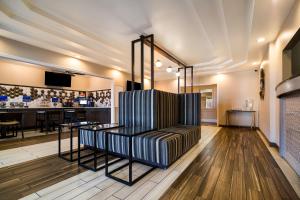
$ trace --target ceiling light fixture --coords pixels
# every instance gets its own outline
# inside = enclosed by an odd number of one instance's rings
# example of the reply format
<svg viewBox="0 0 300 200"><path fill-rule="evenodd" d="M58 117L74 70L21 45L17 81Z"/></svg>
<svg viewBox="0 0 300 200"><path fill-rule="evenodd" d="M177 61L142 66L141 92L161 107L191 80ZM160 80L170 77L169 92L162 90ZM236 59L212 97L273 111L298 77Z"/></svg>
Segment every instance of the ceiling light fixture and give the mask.
<svg viewBox="0 0 300 200"><path fill-rule="evenodd" d="M265 41L265 38L263 37L259 37L257 40L258 43L261 43Z"/></svg>
<svg viewBox="0 0 300 200"><path fill-rule="evenodd" d="M165 70L169 73L172 72L172 67L170 66Z"/></svg>
<svg viewBox="0 0 300 200"><path fill-rule="evenodd" d="M160 60L157 60L155 64L156 67L159 68L163 65L162 64Z"/></svg>
<svg viewBox="0 0 300 200"><path fill-rule="evenodd" d="M180 76L180 72L176 72L176 76L179 77Z"/></svg>

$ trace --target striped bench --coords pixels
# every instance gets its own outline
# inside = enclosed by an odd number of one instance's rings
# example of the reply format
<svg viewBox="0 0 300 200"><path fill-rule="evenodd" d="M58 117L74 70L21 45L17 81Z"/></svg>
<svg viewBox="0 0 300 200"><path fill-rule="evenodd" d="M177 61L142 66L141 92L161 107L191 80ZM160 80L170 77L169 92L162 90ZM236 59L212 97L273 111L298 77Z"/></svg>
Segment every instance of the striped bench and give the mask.
<svg viewBox="0 0 300 200"><path fill-rule="evenodd" d="M201 93L183 94L175 94L154 90L135 90L137 91L119 92L119 125L126 127L147 127L152 130L159 130L142 134L133 138L133 158L160 168L166 168L178 159L182 155L199 142L201 132L200 128L201 104ZM123 136L114 135L110 135L109 140L109 151L117 154L128 155L129 147L129 139ZM80 130L80 143L86 146L94 147L94 139L92 134L84 130ZM98 132L96 136L96 149L105 150L104 141L105 141L103 132Z"/></svg>
<svg viewBox="0 0 300 200"><path fill-rule="evenodd" d="M182 134L177 134L165 132L156 131L152 131L140 135L133 138L132 148L133 152L133 158L136 160L141 161L150 165L162 168L166 168L178 159L184 152L183 147L184 147L183 142L184 140ZM121 136L117 135L109 135L108 141L109 143L109 152L124 156L129 156L129 141L128 137ZM80 130L80 144L91 147L94 147L94 134L86 130ZM105 150L105 135L103 131L96 132L96 148L101 150Z"/></svg>
<svg viewBox="0 0 300 200"><path fill-rule="evenodd" d="M183 147L183 153L187 152L190 149L195 145L197 144L201 136L200 133L200 127L196 126L189 126L179 125L177 126L159 130L161 132L174 133L182 135L183 139L183 143L182 141Z"/></svg>

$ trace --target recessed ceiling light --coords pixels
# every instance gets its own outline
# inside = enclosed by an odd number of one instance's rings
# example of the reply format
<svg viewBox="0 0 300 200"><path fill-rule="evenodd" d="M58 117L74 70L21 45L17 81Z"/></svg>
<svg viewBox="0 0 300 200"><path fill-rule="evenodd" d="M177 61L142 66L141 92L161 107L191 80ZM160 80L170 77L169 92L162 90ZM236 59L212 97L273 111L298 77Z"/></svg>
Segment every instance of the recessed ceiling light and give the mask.
<svg viewBox="0 0 300 200"><path fill-rule="evenodd" d="M165 70L169 73L172 72L172 67L170 66Z"/></svg>
<svg viewBox="0 0 300 200"><path fill-rule="evenodd" d="M162 64L160 60L157 60L155 64L156 67L159 68L163 65Z"/></svg>
<svg viewBox="0 0 300 200"><path fill-rule="evenodd" d="M176 72L176 76L179 77L180 76L180 72Z"/></svg>
<svg viewBox="0 0 300 200"><path fill-rule="evenodd" d="M260 43L264 42L265 40L265 38L263 37L259 37L258 39L257 37L257 42Z"/></svg>

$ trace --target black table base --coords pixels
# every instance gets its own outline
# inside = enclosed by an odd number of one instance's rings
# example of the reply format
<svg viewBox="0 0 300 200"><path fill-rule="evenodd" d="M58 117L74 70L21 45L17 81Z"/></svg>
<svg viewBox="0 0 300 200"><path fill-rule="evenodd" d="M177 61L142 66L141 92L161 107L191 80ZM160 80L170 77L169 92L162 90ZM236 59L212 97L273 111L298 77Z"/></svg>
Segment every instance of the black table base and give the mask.
<svg viewBox="0 0 300 200"><path fill-rule="evenodd" d="M104 164L99 166L98 165L97 163L98 159L106 157L103 151L98 151L100 150L92 148L85 149L87 148L82 149L82 147L79 152L78 150L78 165L89 170L91 170L95 172L105 168L105 164L107 163L102 163ZM111 165L116 163L124 159L122 158L116 158L109 162L108 163L107 165ZM81 155L81 152L85 150L91 150L94 152L87 155ZM87 158L88 157L92 157L86 160L82 161L83 158ZM92 167L88 164L92 163Z"/></svg>
<svg viewBox="0 0 300 200"><path fill-rule="evenodd" d="M72 162L78 160L78 158L73 158L73 153L79 152L78 151L78 149L73 149L73 137L74 137L73 133L74 133L73 129L77 129L83 126L85 126L91 124L97 124L97 122L92 122L85 121L81 122L77 122L73 123L61 124L59 125L58 134L58 156L63 159L67 161ZM70 131L70 151L68 152L62 152L61 149L61 140L62 129L64 128L68 128ZM82 158L89 156L90 155L86 155ZM77 147L80 148L80 146ZM89 154L92 155L94 154Z"/></svg>
<svg viewBox="0 0 300 200"><path fill-rule="evenodd" d="M151 131L149 130L141 130L131 134L115 133L107 131L105 133L105 175L108 177L113 179L126 185L131 186L140 180L155 169L156 169L156 167L151 165L144 162L139 161L133 158L132 146L133 142L133 137L137 136L144 133ZM108 138L110 134L121 135L129 138L129 150L128 155L115 154L115 153L109 151L109 142ZM121 158L127 158L129 162L109 172L108 156L110 155L118 156ZM132 166L134 162L138 163L151 167L151 168L138 177L134 179L133 178L132 170ZM115 172L119 171L128 166L128 181L120 178L113 175Z"/></svg>
<svg viewBox="0 0 300 200"><path fill-rule="evenodd" d="M109 165L105 164L105 174L106 176L124 184L128 186L132 186L133 185L140 180L153 171L153 170L157 168L149 165L146 166L152 167L151 168L138 177L134 179L133 180L132 173L132 164L135 163L139 163L145 165L146 165L145 163L137 161L129 161L129 162L111 171L108 170L108 166ZM128 175L128 181L120 178L116 176L112 175L116 172L121 170L128 166L129 170L128 168L129 177Z"/></svg>

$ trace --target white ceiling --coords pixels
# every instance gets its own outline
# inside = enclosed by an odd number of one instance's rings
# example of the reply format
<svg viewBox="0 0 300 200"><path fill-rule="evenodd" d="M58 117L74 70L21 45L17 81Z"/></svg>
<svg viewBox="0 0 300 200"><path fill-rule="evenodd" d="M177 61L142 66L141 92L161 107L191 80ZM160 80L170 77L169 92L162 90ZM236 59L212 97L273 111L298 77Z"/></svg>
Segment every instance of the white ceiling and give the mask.
<svg viewBox="0 0 300 200"><path fill-rule="evenodd" d="M0 0L0 35L13 39L82 59L130 72L131 59L131 41L138 38L142 34L154 34L156 43L188 65L193 65L197 74L204 74L242 70L257 67L253 66L253 62L261 62L267 47L267 43L275 39L284 20L287 16L295 0L87 0ZM165 72L166 67L171 66L176 70L178 66L155 52L155 59L161 59L163 67L155 70L157 79L175 77L174 73L170 74ZM146 65L148 67L145 73L149 73L149 49L146 46ZM255 40L259 37L266 37L266 42L258 44ZM139 59L137 55L136 66L138 66Z"/></svg>

